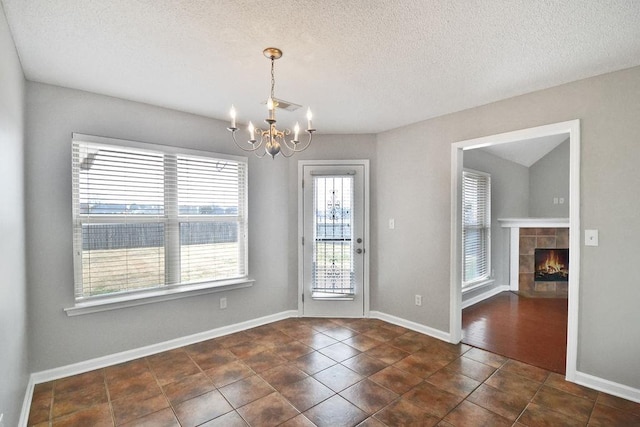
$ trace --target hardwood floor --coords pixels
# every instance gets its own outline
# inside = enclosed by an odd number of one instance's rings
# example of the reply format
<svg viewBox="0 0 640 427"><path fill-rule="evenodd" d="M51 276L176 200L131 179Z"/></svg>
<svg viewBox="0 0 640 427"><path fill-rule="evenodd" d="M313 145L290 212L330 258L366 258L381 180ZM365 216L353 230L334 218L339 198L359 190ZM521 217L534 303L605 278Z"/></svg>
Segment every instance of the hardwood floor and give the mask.
<svg viewBox="0 0 640 427"><path fill-rule="evenodd" d="M521 296L512 292L504 292L463 310L463 321L464 343L561 374L565 374L566 347L567 298L532 298Z"/></svg>

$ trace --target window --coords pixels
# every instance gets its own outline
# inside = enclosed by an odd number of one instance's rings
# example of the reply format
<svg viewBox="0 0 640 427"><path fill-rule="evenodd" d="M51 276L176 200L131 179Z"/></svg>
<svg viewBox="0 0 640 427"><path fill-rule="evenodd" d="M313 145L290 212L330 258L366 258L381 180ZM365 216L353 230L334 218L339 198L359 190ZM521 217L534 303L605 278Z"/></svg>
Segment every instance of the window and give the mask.
<svg viewBox="0 0 640 427"><path fill-rule="evenodd" d="M466 287L490 278L490 258L491 224L490 206L491 200L491 179L489 174L466 169L463 172L463 184L462 188L463 212L462 218L463 224L463 281L462 286Z"/></svg>
<svg viewBox="0 0 640 427"><path fill-rule="evenodd" d="M191 285L216 286L247 277L247 167L246 158L84 135L74 134L72 144L75 301Z"/></svg>

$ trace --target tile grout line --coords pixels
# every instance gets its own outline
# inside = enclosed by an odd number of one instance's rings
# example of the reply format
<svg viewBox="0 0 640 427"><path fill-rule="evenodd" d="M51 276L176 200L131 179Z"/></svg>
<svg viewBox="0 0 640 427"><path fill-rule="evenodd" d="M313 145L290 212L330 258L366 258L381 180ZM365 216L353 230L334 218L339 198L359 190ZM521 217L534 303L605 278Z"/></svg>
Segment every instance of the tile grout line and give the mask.
<svg viewBox="0 0 640 427"><path fill-rule="evenodd" d="M587 419L587 426L591 421L591 419L595 410L598 398L600 394L600 392L599 391L594 400L593 399L593 404L589 413L589 415Z"/></svg>
<svg viewBox="0 0 640 427"><path fill-rule="evenodd" d="M547 374L547 378L541 383L536 391L531 398L530 398L528 403L527 403L514 422L514 423L519 422L521 418L526 411L528 407L532 404L536 396L540 391L549 375L550 374Z"/></svg>
<svg viewBox="0 0 640 427"><path fill-rule="evenodd" d="M104 385L107 396L107 400L109 407L109 411L111 416L112 422L114 427L116 426L116 422L115 415L112 402L111 395L108 385L107 377L105 368L101 368L102 372Z"/></svg>
<svg viewBox="0 0 640 427"><path fill-rule="evenodd" d="M295 361L300 358L315 353L320 356L326 357L332 361L333 365L324 368L312 374L303 371L307 376L296 381L301 381L309 377L326 387L331 391L330 395L322 400L313 404L308 410L336 396L339 396L364 413L366 417L363 421L370 418L384 424L384 422L375 417L389 407L402 400L404 395L414 388L422 384L428 384L444 392L462 397L462 400L441 417L434 414L428 411L424 412L442 422L450 414L458 409L466 401L496 416L509 420L512 424L520 422L523 416L534 403L544 409L556 414L564 416L569 416L557 410L558 406L548 406L544 404L534 402L546 386L550 390L564 394L573 398L590 401L591 407L585 425L589 423L594 416L598 402L603 393L597 392L592 400L589 396L594 394L581 394L579 389L571 388L566 390L562 388L563 384L559 382L555 372L542 368L545 373L544 378L539 382L535 379L540 377L539 373L534 370L522 369L520 365L534 366L520 361L472 346L461 352L459 347L455 352L446 342L445 345L440 345L440 341L432 342L424 340L415 344L421 346L408 352L400 347L395 347L402 341L394 342L394 341L412 332L405 328L401 331L384 328L384 325L376 325L364 330L359 331L352 329L345 323L334 321L335 327L328 327L325 323L310 328L314 331L313 336L321 335L331 339L335 342L327 345L321 345L317 348L311 347L294 336L286 333L287 328L273 328L280 333L286 335L287 339L292 339L286 343L298 343L311 349L311 351L293 359L285 357L274 351L278 345L268 346L261 353L269 351L280 357L284 361L279 365L268 365L259 372L254 371L250 366L245 364L245 359L252 356L241 357L232 352L234 359L246 365L251 370L252 374L257 376L262 381L269 385L271 391L266 395L246 403L236 409L215 384L200 364L194 359L195 353L187 351L187 345L176 349L187 356L189 362L195 364L197 368L197 373L187 375L181 374L173 381L169 384L178 382L184 380L192 375L197 375L204 374L208 385L212 385L214 390L220 394L232 409L228 412L219 416L223 416L227 414L234 413L244 421L248 423L250 422L242 416L238 410L256 401L276 393L280 397L295 409L296 414L281 423L285 423L301 415L305 417L304 412L299 410L295 405L268 381L263 376L266 372L279 366L295 365ZM486 382L492 378L500 372L506 373L530 381L538 382L535 391L513 421L481 405L471 401L469 397L479 389L483 385L492 389L500 391L501 390ZM409 375L415 375L403 369L395 366L398 361L398 359L389 364L386 360L394 359L397 355L392 352L396 350L407 354L403 358L410 356L422 351L431 352L435 355L444 352L449 355L443 357L455 357L442 366L430 373L426 377L418 376L421 382L406 391L399 393L378 382L372 378L375 374L391 367L393 367ZM370 382L385 390L396 394L396 397L391 400L375 411L370 413L349 399L339 394L346 390L359 384L366 380L370 380ZM478 385L473 387L470 391L463 396L457 392L452 392L428 381L427 380L439 372L443 372L444 370L478 382ZM334 390L315 377L315 376L336 366L339 366L362 376L359 380L339 391ZM362 355L374 359L383 363L384 367L372 373L365 375L353 370L348 366L342 363L346 361ZM481 381L468 375L474 371L457 372L456 368L450 366L463 358L494 369L492 373ZM340 361L323 353L322 350L338 343L356 350L358 353ZM173 414L180 425L180 422L176 409L171 401L168 397L164 388L160 383L158 375L151 365L150 356L145 356L144 361L145 367L152 375L156 385L160 388L161 393L171 409ZM107 371L110 367L100 368L100 373L102 377L102 382L105 388L112 423L116 426L116 420L113 402L112 395L107 378ZM372 339L379 342L372 347L364 351L350 345L345 342L357 336L360 336ZM51 390L49 396L49 426L53 423L54 406L56 398L56 380L54 380L51 386ZM498 367L484 363L487 361L494 363L496 359L487 358L481 354L476 355L476 358L470 357L469 352L475 349L493 355L500 356L501 361ZM398 332L392 339L378 340L364 334L370 330L374 334L383 334L378 336L382 336L387 333L383 330L375 332L373 328L383 328L390 332ZM339 327L353 331L354 335L340 339L330 335L330 331ZM381 353L376 357L368 352L376 348L381 348L383 347L394 350L389 353ZM636 416L633 411L602 403L606 407ZM332 354L339 359L342 357L336 352L347 348L336 348ZM138 419L160 411L164 409L163 408L134 419ZM63 417L69 416L81 410L81 409L65 415ZM190 399L201 396L207 392L188 398ZM308 326L308 323L300 323L300 324ZM384 356L385 360L377 358ZM406 401L416 406L414 402ZM614 405L617 402L607 402ZM228 351L228 347L221 347ZM242 381L242 378L233 382ZM408 335L406 339L412 339ZM485 359L483 361L475 359Z"/></svg>
<svg viewBox="0 0 640 427"><path fill-rule="evenodd" d="M232 410L224 414L220 415L221 416L234 412L240 417L248 424L248 422L238 411L234 406L213 382L213 381L206 373L198 363L194 360L186 349L184 351L193 363L197 366L201 373L203 373L207 379L213 386L215 391L220 394L224 400L228 403ZM180 420L174 409L174 413L179 424L182 425ZM202 393L202 394L190 398L194 398L202 395L207 393ZM230 351L227 347L223 347L225 350ZM256 375L258 374L249 367ZM212 420L208 420L203 422L206 423ZM170 402L171 406L173 410L173 404ZM242 379L237 380L233 382L241 381ZM239 357L238 360L242 360ZM186 347L181 347L184 348ZM232 384L234 383L229 383Z"/></svg>
<svg viewBox="0 0 640 427"><path fill-rule="evenodd" d="M55 400L55 380L52 384L51 397L50 396L51 401L49 411L49 417L48 421L51 426L53 422L53 407Z"/></svg>
<svg viewBox="0 0 640 427"><path fill-rule="evenodd" d="M496 369L493 374L484 380L469 393L453 408L449 411L442 417L441 418L439 422L445 421L446 416L448 415L457 409L463 402L467 401L467 398L489 379L494 374L503 366L506 364L506 360L501 366L500 368L496 368ZM471 348L458 356L458 358L451 362L447 365L436 372L438 372L443 369L444 369L452 363L459 358L464 356L467 352L471 350ZM494 412L479 405L476 405L494 414L503 418L502 416ZM462 373L459 374L463 376L467 376ZM475 405L475 403L473 402L468 402L471 403ZM483 362L478 362L481 363ZM471 377L466 377L469 378Z"/></svg>
<svg viewBox="0 0 640 427"><path fill-rule="evenodd" d="M153 377L163 396L166 400L174 415L179 425L181 425L180 419L179 419L176 411L172 403L168 398L162 386L161 385L159 380L148 359L147 355L144 359L147 368ZM130 422L135 420L130 420ZM155 412L159 412L159 410ZM135 419L139 419L139 417Z"/></svg>

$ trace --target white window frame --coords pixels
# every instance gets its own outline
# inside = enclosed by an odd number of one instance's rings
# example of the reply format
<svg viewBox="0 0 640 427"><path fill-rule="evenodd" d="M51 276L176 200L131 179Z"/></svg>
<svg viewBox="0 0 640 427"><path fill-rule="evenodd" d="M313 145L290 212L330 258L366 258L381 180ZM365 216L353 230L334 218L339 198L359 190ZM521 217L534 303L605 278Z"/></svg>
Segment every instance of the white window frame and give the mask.
<svg viewBox="0 0 640 427"><path fill-rule="evenodd" d="M240 261L244 264L244 276L223 280L213 280L196 283L163 285L158 287L94 296L78 297L76 291L79 279L81 286L82 270L81 248L77 250L79 242L74 237L74 294L76 295L74 307L64 309L69 316L134 306L179 298L252 286L254 281L248 277L248 159L243 157L148 143L73 133L72 143L79 141L133 149L139 149L163 153L169 159L182 155L229 160L244 164L245 173L243 206L238 206L238 216L243 225L244 233L238 237L244 259ZM177 228L179 223L177 212L177 199L175 193L171 199L176 200L176 206L165 209L165 214L159 218L165 225L165 235L175 234L166 232L170 227ZM83 219L78 209L73 209L74 234L77 227L82 227ZM172 243L170 238L165 238L165 251L180 250L180 241ZM175 261L167 267L167 271L179 271L179 262L175 263L176 257L165 257ZM79 192L74 184L73 195L73 205L79 204ZM148 222L151 216L146 215L138 219L134 218L133 221ZM114 218L111 214L111 221L122 222L122 219ZM131 215L126 219L131 222ZM174 187L176 194L178 187Z"/></svg>
<svg viewBox="0 0 640 427"><path fill-rule="evenodd" d="M491 280L491 239L492 235L491 228L491 175L488 173L463 167L462 180L462 240L461 244L462 254L462 268L461 273L462 281L461 285L463 290L470 290L479 286L483 286L487 282ZM485 273L477 277L472 278L471 280L465 281L465 268L466 264L465 249L465 228L466 228L464 211L465 203L464 193L465 181L465 173L469 173L487 177L487 193L485 197L486 204L485 209L486 215L484 227L482 228L487 230L487 239L484 257L486 260L486 269Z"/></svg>

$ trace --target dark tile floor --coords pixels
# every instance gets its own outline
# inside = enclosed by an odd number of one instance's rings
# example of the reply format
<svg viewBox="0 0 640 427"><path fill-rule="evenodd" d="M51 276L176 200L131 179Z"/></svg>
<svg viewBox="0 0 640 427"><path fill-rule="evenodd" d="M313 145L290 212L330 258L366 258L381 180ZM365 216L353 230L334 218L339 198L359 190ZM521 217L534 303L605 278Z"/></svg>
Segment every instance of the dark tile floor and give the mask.
<svg viewBox="0 0 640 427"><path fill-rule="evenodd" d="M567 298L547 298L525 297L512 292L503 292L495 296L463 310L463 321L464 343L561 374L565 374L567 329Z"/></svg>
<svg viewBox="0 0 640 427"><path fill-rule="evenodd" d="M293 318L110 367L36 385L28 425L43 426L277 426L455 426L623 426L640 425L640 405L564 381L563 376L463 344L452 345L383 321L370 319L325 319Z"/></svg>

